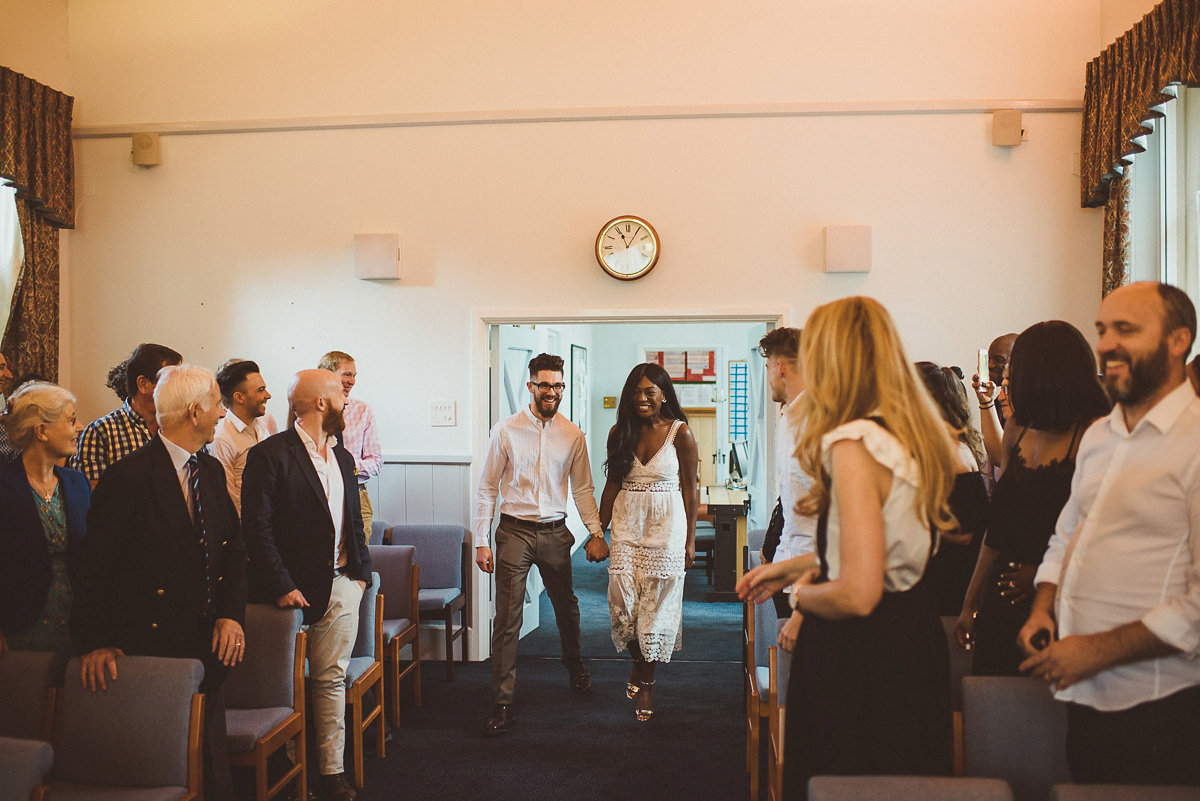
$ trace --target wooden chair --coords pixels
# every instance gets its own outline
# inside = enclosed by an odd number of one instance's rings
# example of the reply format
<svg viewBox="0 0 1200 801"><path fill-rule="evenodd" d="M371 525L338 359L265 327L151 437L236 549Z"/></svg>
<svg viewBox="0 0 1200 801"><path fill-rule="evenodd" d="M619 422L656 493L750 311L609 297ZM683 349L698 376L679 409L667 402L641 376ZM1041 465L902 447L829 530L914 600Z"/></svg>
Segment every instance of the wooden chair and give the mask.
<svg viewBox="0 0 1200 801"><path fill-rule="evenodd" d="M874 801L911 801L916 798L925 801L1013 801L1012 791L1005 782L993 779L910 776L815 776L809 782L808 801L859 801L864 798Z"/></svg>
<svg viewBox="0 0 1200 801"><path fill-rule="evenodd" d="M295 798L304 798L307 785L307 772L304 669L306 649L306 634L300 630L303 615L299 609L282 609L270 604L249 604L246 608L246 655L242 662L231 669L225 683L227 710L226 715L231 764L252 767L255 773L255 801L268 801L290 784L296 784ZM267 759L289 742L293 742L296 762L282 777L269 786Z"/></svg>
<svg viewBox="0 0 1200 801"><path fill-rule="evenodd" d="M75 800L93 797L107 801L130 798L158 797L168 793L179 801L201 801L203 793L202 742L205 696L198 692L204 669L198 660L129 656L117 657L118 680L109 680L106 691L92 693L69 679L60 693L54 732L54 756L53 779L48 788L50 797L67 796ZM77 657L68 664L67 675L79 677L80 661Z"/></svg>
<svg viewBox="0 0 1200 801"><path fill-rule="evenodd" d="M347 727L354 753L354 787L361 789L364 783L364 734L371 725L376 725L376 745L377 757L385 757L383 637L384 609L384 595L380 591L380 573L374 573L371 587L364 592L359 612L359 631L346 676L346 705L350 723ZM364 714L364 695L374 689L376 694L376 704L369 713Z"/></svg>
<svg viewBox="0 0 1200 801"><path fill-rule="evenodd" d="M0 736L50 742L57 695L55 688L57 657L54 652L8 651L0 660Z"/></svg>
<svg viewBox="0 0 1200 801"><path fill-rule="evenodd" d="M962 681L964 677L971 675L973 660L973 651L964 650L958 643L955 633L958 619L956 616L943 616L942 621L946 636L950 662L951 689L953 724L953 776L960 777L964 775L963 721L962 713Z"/></svg>
<svg viewBox="0 0 1200 801"><path fill-rule="evenodd" d="M436 525L397 525L391 529L391 543L397 545L410 545L416 548L416 561L420 568L420 585L418 593L418 607L420 620L437 620L444 623L447 681L453 681L453 641L464 636L468 616L466 589L469 585L468 567L473 563L467 530L460 526ZM460 625L454 626L454 614L460 614ZM462 661L466 662L465 636L462 651Z"/></svg>
<svg viewBox="0 0 1200 801"><path fill-rule="evenodd" d="M399 688L402 679L412 673L414 705L421 704L420 677L419 598L419 566L415 564L416 552L413 546L403 545L378 546L372 550L372 565L381 575L381 590L393 600L389 603L389 618L384 620L384 642L389 700L389 716L392 727L398 726L400 717ZM400 650L407 645L412 645L412 661L401 669Z"/></svg>
<svg viewBox="0 0 1200 801"><path fill-rule="evenodd" d="M768 693L768 801L783 801L783 770L785 747L786 695L790 669L791 655L783 651L776 645L771 645L768 651L768 670L770 678Z"/></svg>
<svg viewBox="0 0 1200 801"><path fill-rule="evenodd" d="M45 801L47 794L46 784L53 762L53 750L49 743L41 740L14 738L0 736L0 801Z"/></svg>
<svg viewBox="0 0 1200 801"><path fill-rule="evenodd" d="M1046 681L1031 677L1001 677L967 676L962 681L962 697L964 740L964 771L966 776L1003 779L1012 787L1014 797L1019 801L1047 798L1053 785L1072 781L1066 758L1066 738L1067 718L1066 705L1054 699Z"/></svg>
<svg viewBox="0 0 1200 801"><path fill-rule="evenodd" d="M757 801L760 793L760 771L761 733L768 722L768 687L770 678L768 659L768 649L775 641L771 637L775 629L775 618L773 605L760 606L747 601L745 642L746 655L744 672L745 682L746 766L750 779L750 794L752 801Z"/></svg>

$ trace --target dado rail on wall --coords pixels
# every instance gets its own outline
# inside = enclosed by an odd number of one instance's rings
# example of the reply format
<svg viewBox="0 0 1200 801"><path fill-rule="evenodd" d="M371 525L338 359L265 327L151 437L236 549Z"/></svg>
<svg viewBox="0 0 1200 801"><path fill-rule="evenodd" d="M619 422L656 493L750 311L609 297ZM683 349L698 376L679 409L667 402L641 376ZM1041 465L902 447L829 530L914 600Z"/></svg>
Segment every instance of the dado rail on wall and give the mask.
<svg viewBox="0 0 1200 801"><path fill-rule="evenodd" d="M76 139L118 137L143 132L153 132L165 135L188 135L336 129L378 128L625 120L700 119L770 117L940 114L979 114L1001 109L1015 109L1028 113L1081 112L1083 99L1000 99L881 101L640 106L407 113L353 116L159 123L116 124L75 127L72 134Z"/></svg>

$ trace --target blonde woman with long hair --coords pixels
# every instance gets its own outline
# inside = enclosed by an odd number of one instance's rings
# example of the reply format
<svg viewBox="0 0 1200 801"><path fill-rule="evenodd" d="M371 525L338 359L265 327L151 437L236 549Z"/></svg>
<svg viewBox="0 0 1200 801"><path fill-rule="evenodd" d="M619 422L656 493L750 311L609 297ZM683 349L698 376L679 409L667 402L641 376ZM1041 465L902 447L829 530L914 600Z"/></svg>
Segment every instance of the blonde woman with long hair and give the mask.
<svg viewBox="0 0 1200 801"><path fill-rule="evenodd" d="M802 360L807 390L794 413L793 424L801 433L796 454L802 468L814 478L811 491L797 504L798 512L819 517L816 553L753 569L737 584L741 596L760 602L791 583L793 604L804 617L793 658L786 737L785 798L804 798L809 777L820 774L887 774L948 775L951 769L951 711L947 644L936 606L922 578L942 532L956 527L947 503L957 468L956 452L946 427L905 353L891 318L881 304L867 297L850 297L816 308L803 329Z"/></svg>

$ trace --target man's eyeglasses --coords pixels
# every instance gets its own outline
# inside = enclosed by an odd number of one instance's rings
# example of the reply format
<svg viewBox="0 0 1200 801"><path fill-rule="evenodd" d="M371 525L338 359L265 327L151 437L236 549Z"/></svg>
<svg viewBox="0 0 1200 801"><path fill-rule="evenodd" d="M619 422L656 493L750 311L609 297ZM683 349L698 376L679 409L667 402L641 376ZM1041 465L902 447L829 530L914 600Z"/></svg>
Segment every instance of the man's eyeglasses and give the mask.
<svg viewBox="0 0 1200 801"><path fill-rule="evenodd" d="M544 393L553 390L558 393L562 393L566 387L565 383L556 383L552 384L544 382L534 383L530 382L532 387L537 390Z"/></svg>

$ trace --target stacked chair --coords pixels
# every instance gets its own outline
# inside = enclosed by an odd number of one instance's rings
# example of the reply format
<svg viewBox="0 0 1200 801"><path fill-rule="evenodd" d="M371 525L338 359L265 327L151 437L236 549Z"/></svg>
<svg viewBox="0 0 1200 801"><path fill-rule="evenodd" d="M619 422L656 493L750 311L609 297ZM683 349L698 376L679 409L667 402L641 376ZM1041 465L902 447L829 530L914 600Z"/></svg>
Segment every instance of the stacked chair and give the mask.
<svg viewBox="0 0 1200 801"><path fill-rule="evenodd" d="M303 798L307 782L304 669L307 637L301 630L302 612L298 609L282 609L272 604L249 604L246 609L245 634L248 645L244 660L231 669L225 683L230 764L253 767L255 775L255 801L267 801L294 783L296 798ZM268 782L267 759L291 741L297 763L272 784Z"/></svg>
<svg viewBox="0 0 1200 801"><path fill-rule="evenodd" d="M468 580L468 568L473 563L467 529L460 526L440 525L397 525L391 529L391 541L393 545L409 545L416 548L421 585L417 596L420 620L437 620L444 623L447 680L453 680L454 640L464 636L467 616L465 590ZM463 663L466 658L465 637L461 646ZM459 614L459 626L454 626L454 616Z"/></svg>
<svg viewBox="0 0 1200 801"><path fill-rule="evenodd" d="M387 679L390 721L392 726L399 726L399 690L401 680L411 673L413 681L413 703L420 706L420 650L418 608L419 569L415 562L415 548L407 545L384 545L372 548L372 566L378 573L381 592L389 598L388 615L382 622L382 639ZM400 650L406 646L412 646L412 661L402 668L400 664Z"/></svg>

